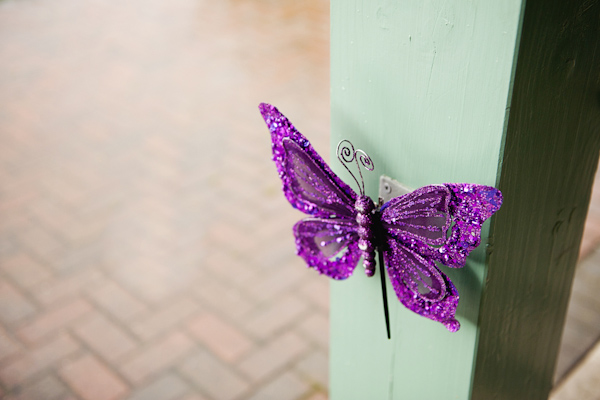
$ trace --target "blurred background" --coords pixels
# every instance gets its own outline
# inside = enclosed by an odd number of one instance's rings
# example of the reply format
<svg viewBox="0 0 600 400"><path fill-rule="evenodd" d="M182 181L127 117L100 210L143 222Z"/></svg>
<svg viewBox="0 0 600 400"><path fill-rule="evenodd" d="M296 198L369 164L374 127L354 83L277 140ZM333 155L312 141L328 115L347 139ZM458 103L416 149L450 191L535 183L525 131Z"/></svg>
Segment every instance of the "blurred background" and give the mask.
<svg viewBox="0 0 600 400"><path fill-rule="evenodd" d="M270 153L270 137L256 106L262 101L277 105L328 160L329 144L329 2L322 0L190 0L109 2L101 0L0 0L0 397L8 399L159 400L326 400L328 379L328 280L308 271L295 253L291 227L300 216L284 199ZM600 286L600 195L596 190L582 249L582 271L571 321L567 325L556 379L563 377L591 348L600 334L599 300L595 293Z"/></svg>

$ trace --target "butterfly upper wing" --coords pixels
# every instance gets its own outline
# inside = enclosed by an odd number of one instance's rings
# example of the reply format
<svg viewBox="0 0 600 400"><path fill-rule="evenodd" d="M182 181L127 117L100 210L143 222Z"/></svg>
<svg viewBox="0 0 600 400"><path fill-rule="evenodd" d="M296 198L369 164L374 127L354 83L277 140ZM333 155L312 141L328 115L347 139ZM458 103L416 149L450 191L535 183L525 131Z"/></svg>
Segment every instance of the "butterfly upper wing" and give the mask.
<svg viewBox="0 0 600 400"><path fill-rule="evenodd" d="M301 133L297 131L290 121L273 106L263 103L258 107L271 133L272 142L273 158L283 183L283 190L287 199L294 207L307 214L322 218L338 217L354 219L355 214L354 205L357 197L355 192L339 178L332 171Z"/></svg>
<svg viewBox="0 0 600 400"><path fill-rule="evenodd" d="M423 187L405 195L394 198L382 206L381 211L382 226L387 233L399 238L406 243L418 241L428 245L440 245L444 244L450 223L449 203L451 198L451 192L443 185L432 185Z"/></svg>
<svg viewBox="0 0 600 400"><path fill-rule="evenodd" d="M344 219L330 219L308 218L297 223L294 227L294 231L298 253L307 263L311 267L333 279L345 279L351 275L360 258L360 253L358 249L358 236L356 232L356 221Z"/></svg>
<svg viewBox="0 0 600 400"><path fill-rule="evenodd" d="M355 220L356 214L354 206L358 195L336 175L313 148L305 137L297 131L290 121L273 106L263 103L258 107L271 133L273 158L282 181L284 194L292 206L314 217L300 221L294 227L297 252L309 266L334 279L345 279L351 275L361 256L358 246L357 224Z"/></svg>
<svg viewBox="0 0 600 400"><path fill-rule="evenodd" d="M460 323L454 318L459 299L458 292L450 279L437 268L432 260L425 257L405 246L399 241L390 236L387 241L384 253L384 259L390 279L400 302L411 311L435 321L441 322L449 331L454 332L460 328Z"/></svg>

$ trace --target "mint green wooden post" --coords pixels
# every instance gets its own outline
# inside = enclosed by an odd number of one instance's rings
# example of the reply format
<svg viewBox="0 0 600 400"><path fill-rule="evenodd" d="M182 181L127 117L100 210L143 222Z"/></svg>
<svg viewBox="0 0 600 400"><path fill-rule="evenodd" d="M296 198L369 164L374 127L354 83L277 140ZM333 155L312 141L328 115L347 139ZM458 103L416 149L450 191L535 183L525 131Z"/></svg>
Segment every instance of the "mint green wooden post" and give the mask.
<svg viewBox="0 0 600 400"><path fill-rule="evenodd" d="M598 3L582 0L568 2L535 0L471 1L437 1L331 0L331 71L332 148L345 137L374 158L376 171L366 178L368 195L376 197L378 174L386 174L412 187L445 182L470 182L498 186L505 193L505 204L494 219L491 233L489 223L484 226L482 244L470 257L464 270L445 270L462 295L457 316L463 326L458 333L448 333L442 325L410 313L398 303L390 284L388 290L392 323L392 341L386 339L378 277L367 279L359 268L350 280L331 283L331 355L330 396L331 400L546 399L551 386L554 366L600 143ZM331 164L347 182L352 182L335 161Z"/></svg>

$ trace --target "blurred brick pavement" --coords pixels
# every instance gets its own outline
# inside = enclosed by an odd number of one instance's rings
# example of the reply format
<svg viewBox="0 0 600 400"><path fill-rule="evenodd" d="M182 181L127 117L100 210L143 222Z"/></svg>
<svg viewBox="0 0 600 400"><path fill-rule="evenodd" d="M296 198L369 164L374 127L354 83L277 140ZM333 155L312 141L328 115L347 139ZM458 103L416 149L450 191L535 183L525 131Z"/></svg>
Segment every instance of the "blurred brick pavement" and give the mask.
<svg viewBox="0 0 600 400"><path fill-rule="evenodd" d="M597 294L600 287L600 171L597 171L586 221L583 238L580 250L580 260L576 269L569 302L555 374L555 379L561 381L556 397L551 400L600 400L600 394L600 347L600 299ZM596 346L595 356L590 358L596 361L591 362L585 360L586 354Z"/></svg>
<svg viewBox="0 0 600 400"><path fill-rule="evenodd" d="M270 137L257 109L259 101L273 102L289 113L325 154L328 150L329 102L328 68L329 4L323 1L259 1L137 0L117 3L97 0L0 1L0 324L0 396L9 399L40 399L127 400L326 399L328 342L328 282L307 270L295 256L291 225L300 216L285 202L270 154Z"/></svg>
<svg viewBox="0 0 600 400"><path fill-rule="evenodd" d="M159 400L325 400L327 396L328 316L328 281L306 270L295 255L291 227L300 215L285 202L270 156L269 135L256 107L263 100L280 106L326 157L329 149L328 1L191 0L106 2L99 0L0 0L0 291L0 397L8 399ZM600 218L588 226L586 248L593 249L600 239Z"/></svg>

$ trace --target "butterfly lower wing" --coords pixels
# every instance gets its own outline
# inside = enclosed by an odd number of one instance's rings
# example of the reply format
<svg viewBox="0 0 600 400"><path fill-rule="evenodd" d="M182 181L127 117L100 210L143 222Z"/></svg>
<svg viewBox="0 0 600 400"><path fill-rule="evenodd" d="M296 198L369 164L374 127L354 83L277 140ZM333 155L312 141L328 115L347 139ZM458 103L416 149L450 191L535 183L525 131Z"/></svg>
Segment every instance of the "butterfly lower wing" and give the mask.
<svg viewBox="0 0 600 400"><path fill-rule="evenodd" d="M292 206L307 214L317 217L324 218L340 216L342 217L355 218L354 204L356 200L356 193L338 177L333 172L301 133L297 131L290 121L273 106L263 103L258 107L271 133L272 142L273 158L282 181L284 194Z"/></svg>
<svg viewBox="0 0 600 400"><path fill-rule="evenodd" d="M458 291L448 277L437 268L432 260L425 257L405 246L393 237L389 237L383 254L389 277L398 298L402 304L410 310L420 315L443 324L449 331L454 332L460 328L460 323L454 318L459 299Z"/></svg>
<svg viewBox="0 0 600 400"><path fill-rule="evenodd" d="M438 260L445 265L452 267L464 267L467 255L481 243L481 225L500 208L503 200L501 192L497 188L475 184L457 184L449 183L444 185L451 192L451 198L449 204L449 211L454 224L451 229L450 237L446 241L438 250Z"/></svg>
<svg viewBox="0 0 600 400"><path fill-rule="evenodd" d="M360 258L360 253L358 249L358 236L356 232L357 226L355 221L340 219L326 219L310 218L299 221L294 227L298 255L302 257L310 267L315 269L331 278L339 280L348 278L352 273Z"/></svg>

